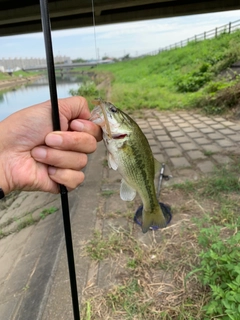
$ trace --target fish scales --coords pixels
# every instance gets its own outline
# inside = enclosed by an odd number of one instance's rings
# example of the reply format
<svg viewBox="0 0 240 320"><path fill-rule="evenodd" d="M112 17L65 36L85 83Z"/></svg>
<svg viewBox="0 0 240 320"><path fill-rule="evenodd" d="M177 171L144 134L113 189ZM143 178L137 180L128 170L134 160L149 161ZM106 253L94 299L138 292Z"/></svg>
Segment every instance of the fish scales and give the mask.
<svg viewBox="0 0 240 320"><path fill-rule="evenodd" d="M100 99L97 103L97 107L92 112L91 120L101 126L103 131L103 138L108 151L108 159L109 167L119 171L123 179L120 190L120 195L123 200L128 201L133 200L138 191L143 203L142 230L144 233L148 231L150 226L166 227L166 221L162 212L159 206L154 184L155 168L155 161L147 139L135 121L128 115L109 102L104 101Z"/></svg>
<svg viewBox="0 0 240 320"><path fill-rule="evenodd" d="M119 151L119 156L121 157L121 161L129 164L124 167L125 172L123 172L124 177L127 182L130 180L135 181L135 186L142 199L147 198L147 201L143 201L146 210L152 211L156 205L155 195L154 178L154 161L153 157L149 157L149 154L152 154L147 140L143 139L140 139L140 144L138 144L130 138L127 145L122 147ZM141 150L143 145L145 150L144 154L141 154ZM144 188L138 188L142 183L144 180ZM134 170L137 166L138 170ZM149 172L145 172L148 168ZM119 171L123 171L120 168ZM125 152L126 148L128 150Z"/></svg>

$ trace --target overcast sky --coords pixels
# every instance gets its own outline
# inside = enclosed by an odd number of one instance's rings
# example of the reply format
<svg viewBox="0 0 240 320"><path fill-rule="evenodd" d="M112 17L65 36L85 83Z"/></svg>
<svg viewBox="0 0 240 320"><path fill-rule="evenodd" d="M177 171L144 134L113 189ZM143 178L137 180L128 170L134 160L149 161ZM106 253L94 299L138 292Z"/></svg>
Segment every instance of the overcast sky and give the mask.
<svg viewBox="0 0 240 320"><path fill-rule="evenodd" d="M133 56L139 55L150 52L174 43L223 25L240 19L240 10L224 12L180 17L142 21L129 23L116 24L96 27L96 46L95 48L94 27L71 29L52 32L52 36L54 55L64 55L69 56L73 59L80 57L86 59L95 59L98 51L100 57L107 55L111 57L121 57L126 54ZM30 57L41 58L45 56L44 42L42 33L35 33L18 36L4 37L0 37L0 58Z"/></svg>

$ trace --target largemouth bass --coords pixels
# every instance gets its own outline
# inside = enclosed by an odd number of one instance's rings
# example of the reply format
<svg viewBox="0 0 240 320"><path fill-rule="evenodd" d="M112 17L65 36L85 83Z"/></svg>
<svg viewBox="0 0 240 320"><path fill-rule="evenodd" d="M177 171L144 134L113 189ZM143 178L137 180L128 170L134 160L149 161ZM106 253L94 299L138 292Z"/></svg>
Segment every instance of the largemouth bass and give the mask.
<svg viewBox="0 0 240 320"><path fill-rule="evenodd" d="M122 177L120 192L121 199L125 201L131 201L135 198L137 191L140 196L143 204L142 225L143 234L147 232L151 226L156 226L162 228L166 227L166 221L157 199L154 183L155 168L160 166L154 158L147 139L135 121L128 115L114 106L112 103L99 99L94 101L94 104L97 105L92 112L90 120L102 127L103 133L103 137L108 153L108 166L114 170L118 170Z"/></svg>

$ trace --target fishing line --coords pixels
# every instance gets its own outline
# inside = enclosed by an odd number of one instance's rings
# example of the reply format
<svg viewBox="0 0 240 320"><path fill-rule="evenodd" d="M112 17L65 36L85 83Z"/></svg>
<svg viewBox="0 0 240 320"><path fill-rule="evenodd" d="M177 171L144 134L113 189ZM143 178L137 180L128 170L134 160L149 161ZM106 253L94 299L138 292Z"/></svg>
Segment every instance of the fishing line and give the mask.
<svg viewBox="0 0 240 320"><path fill-rule="evenodd" d="M96 26L95 17L95 13L94 0L90 1L92 2L92 14L93 24L94 36L95 52L97 63L99 59L98 54L97 48L96 33Z"/></svg>
<svg viewBox="0 0 240 320"><path fill-rule="evenodd" d="M97 48L97 41L96 28L95 11L94 0L91 0L92 6L92 18L93 22L94 38L95 53L96 57L96 64L98 67L100 57L99 56L99 52ZM100 91L101 90L97 89L98 93L98 97L99 99L101 98L100 95Z"/></svg>
<svg viewBox="0 0 240 320"><path fill-rule="evenodd" d="M57 131L61 130L60 123L57 94L55 72L53 55L51 33L51 28L49 14L48 4L48 0L40 0L41 18L44 37L47 65L49 84L50 95L52 108L52 114L53 130ZM72 300L74 319L76 320L80 320L80 315L78 297L76 277L74 258L71 229L67 188L63 185L59 185L61 197L62 210L63 220L65 235L66 248L68 261L68 265L70 281Z"/></svg>

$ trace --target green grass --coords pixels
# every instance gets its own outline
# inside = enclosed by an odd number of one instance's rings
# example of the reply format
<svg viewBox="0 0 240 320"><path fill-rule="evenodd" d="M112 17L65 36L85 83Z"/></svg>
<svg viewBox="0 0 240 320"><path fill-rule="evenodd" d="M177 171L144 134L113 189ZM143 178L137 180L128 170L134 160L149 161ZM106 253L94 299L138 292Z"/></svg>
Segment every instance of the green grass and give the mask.
<svg viewBox="0 0 240 320"><path fill-rule="evenodd" d="M102 196L109 197L115 193L115 191L113 190L103 190L101 193Z"/></svg>
<svg viewBox="0 0 240 320"><path fill-rule="evenodd" d="M239 265L240 257L240 252L239 248L240 238L239 227L240 229L239 202L238 196L240 189L239 174L240 168L239 163L228 168L224 167L217 170L213 176L195 183L190 182L174 187L183 189L188 194L194 194L194 198L198 201L202 199L211 199L218 208L208 213L203 217L194 219L198 228L197 237L198 243L201 250L199 254L199 262L189 275L197 274L199 280L204 287L209 290L205 304L202 308L202 312L206 315L203 319L211 319L236 320L240 318L240 269Z"/></svg>
<svg viewBox="0 0 240 320"><path fill-rule="evenodd" d="M201 223L198 237L198 241L202 249L202 250L199 256L200 260L199 266L190 274L196 273L202 284L210 289L208 301L203 307L202 309L206 315L212 318L214 316L219 317L221 314L221 319L226 320L230 319L235 320L239 319L240 313L240 265L239 267L240 255L239 247L240 239L240 233L235 231L240 228L240 217L235 224L226 226L224 231L232 232L224 236L221 235L222 227L214 225L208 228L204 228Z"/></svg>
<svg viewBox="0 0 240 320"><path fill-rule="evenodd" d="M20 219L18 219L16 220L18 224L17 231L19 231L25 228L34 224L35 222L33 218L31 213L28 214L24 217Z"/></svg>
<svg viewBox="0 0 240 320"><path fill-rule="evenodd" d="M11 77L8 73L6 73L0 72L0 81L3 81L12 80L16 77L24 77L22 78L26 77L27 78L31 76L39 74L38 72L27 72L20 70L19 71L13 72Z"/></svg>
<svg viewBox="0 0 240 320"><path fill-rule="evenodd" d="M51 207L49 208L43 209L40 213L40 218L43 219L44 219L49 215L57 211L59 209L55 207Z"/></svg>
<svg viewBox="0 0 240 320"><path fill-rule="evenodd" d="M28 72L21 70L13 72L13 77L29 77L34 75L38 75L39 73L40 72L36 72L32 71Z"/></svg>
<svg viewBox="0 0 240 320"><path fill-rule="evenodd" d="M0 81L3 81L11 79L10 76L6 73L0 72Z"/></svg>
<svg viewBox="0 0 240 320"><path fill-rule="evenodd" d="M58 210L58 208L53 206L53 207L46 208L42 210L38 216L36 217L33 216L34 211L30 212L26 212L23 217L20 218L16 217L10 218L4 225L4 227L8 226L14 222L16 223L16 228L14 229L10 232L4 232L1 228L0 231L0 239L4 237L9 235L11 233L16 231L17 232L40 221L40 219L45 219L48 215L52 214ZM20 204L19 203L16 207L16 208L19 207ZM16 193L15 197L13 198L14 200L18 193ZM35 209L36 210L39 208Z"/></svg>
<svg viewBox="0 0 240 320"><path fill-rule="evenodd" d="M180 108L186 108L199 107L209 113L223 113L225 109L230 107L223 98L218 98L221 102L220 106L214 106L215 99L220 93L224 94L229 87L234 86L238 83L238 78L233 81L229 81L229 77L219 77L220 73L240 58L240 30L232 34L223 34L215 39L206 40L199 42L191 42L185 47L163 52L155 56L148 56L141 58L116 63L109 65L102 65L95 68L96 72L111 73L112 77L111 100L119 107L123 109L134 110L144 108L157 108L162 110ZM236 90L232 91L231 96L237 95Z"/></svg>
<svg viewBox="0 0 240 320"><path fill-rule="evenodd" d="M123 246L125 239L123 234L114 234L116 233L110 234L107 238L103 238L101 234L100 233L96 231L93 238L89 243L86 248L86 252L90 255L93 260L101 261L110 256L114 255L114 253L119 252Z"/></svg>
<svg viewBox="0 0 240 320"><path fill-rule="evenodd" d="M100 96L103 97L105 96L104 90L98 90L97 85L92 81L84 81L78 89L74 90L73 89L68 92L73 96L79 95L80 96L84 96L88 102L89 106L91 106L92 101L95 99Z"/></svg>
<svg viewBox="0 0 240 320"><path fill-rule="evenodd" d="M240 192L240 186L239 179L238 175L240 171L240 164L237 163L231 166L223 166L216 168L214 173L207 178L205 178L197 182L193 182L189 181L183 184L175 184L175 188L182 188L187 191L191 192L190 191L195 189L197 193L201 196L213 198L217 198L223 193ZM207 181L207 183L204 182Z"/></svg>
<svg viewBox="0 0 240 320"><path fill-rule="evenodd" d="M19 78L31 78L29 77L40 75L40 73L38 72L27 72L21 70L13 73L11 77L8 73L4 73L0 72L0 82L10 81L15 88L17 88L21 85L14 82L14 80L16 80ZM4 100L3 99L4 92L5 93L9 91L9 88L0 88L0 100Z"/></svg>

